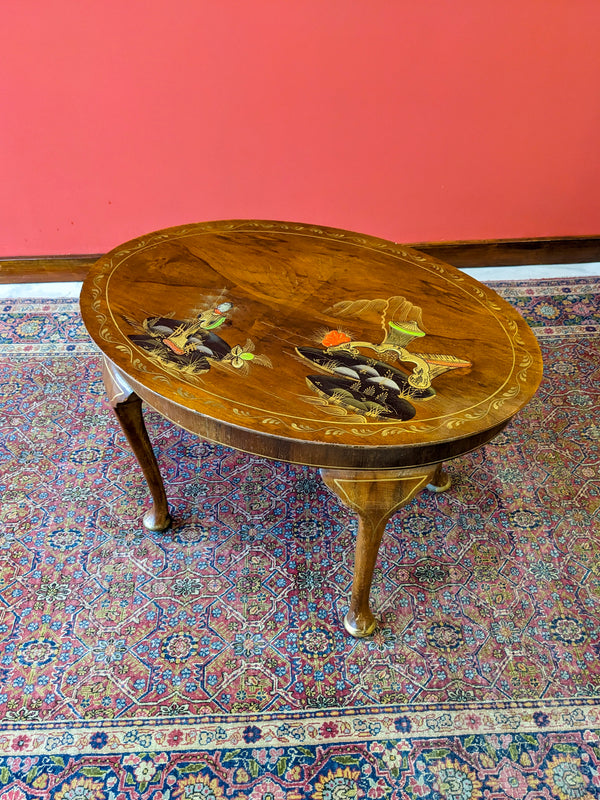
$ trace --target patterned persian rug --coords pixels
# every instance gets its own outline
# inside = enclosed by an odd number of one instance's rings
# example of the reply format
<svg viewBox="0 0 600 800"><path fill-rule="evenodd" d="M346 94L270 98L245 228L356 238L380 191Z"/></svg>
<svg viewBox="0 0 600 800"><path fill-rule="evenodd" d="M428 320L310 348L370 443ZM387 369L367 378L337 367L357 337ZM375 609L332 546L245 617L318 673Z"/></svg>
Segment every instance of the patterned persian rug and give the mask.
<svg viewBox="0 0 600 800"><path fill-rule="evenodd" d="M577 799L600 795L600 283L592 278L494 284L534 327L543 350L546 377L536 399L491 445L448 464L454 488L442 495L422 494L392 519L382 545L372 594L380 626L371 639L353 640L341 626L349 597L355 519L322 484L316 470L267 461L201 441L150 412L147 419L174 512L173 530L150 534L140 523L149 498L143 478L105 400L97 352L85 333L75 301L10 300L0 305L0 800L42 798L103 800L245 798L339 800L346 798Z"/></svg>

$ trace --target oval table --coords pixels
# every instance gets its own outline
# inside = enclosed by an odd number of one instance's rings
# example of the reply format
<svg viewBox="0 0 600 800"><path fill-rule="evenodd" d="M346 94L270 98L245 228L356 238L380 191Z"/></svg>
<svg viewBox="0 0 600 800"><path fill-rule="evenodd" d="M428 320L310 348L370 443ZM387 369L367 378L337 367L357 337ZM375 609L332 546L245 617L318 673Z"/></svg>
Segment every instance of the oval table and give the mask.
<svg viewBox="0 0 600 800"><path fill-rule="evenodd" d="M196 224L155 232L117 247L97 262L83 285L80 302L85 325L104 355L104 379L110 401L147 481L154 502L143 522L150 530L164 530L171 524L165 489L142 417L142 401L176 424L206 439L260 456L319 468L324 482L358 517L352 596L344 624L351 636L367 636L377 624L369 605L369 592L380 542L389 517L425 487L441 492L450 486L441 464L489 442L532 397L542 376L542 360L535 336L517 312L493 291L454 268L404 246L357 233L296 223L238 220Z"/></svg>

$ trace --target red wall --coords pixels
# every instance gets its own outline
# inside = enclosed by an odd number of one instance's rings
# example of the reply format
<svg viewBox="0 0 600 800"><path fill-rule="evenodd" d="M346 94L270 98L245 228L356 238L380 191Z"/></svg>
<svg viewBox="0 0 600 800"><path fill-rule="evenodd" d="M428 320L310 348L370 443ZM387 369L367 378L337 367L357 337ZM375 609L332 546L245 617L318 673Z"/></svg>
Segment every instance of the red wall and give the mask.
<svg viewBox="0 0 600 800"><path fill-rule="evenodd" d="M286 219L346 227L402 241L439 240L590 234L600 233L600 3L596 0L273 0L51 0L4 0L1 11L0 86L0 256L99 252L152 229L198 220L243 217Z"/></svg>

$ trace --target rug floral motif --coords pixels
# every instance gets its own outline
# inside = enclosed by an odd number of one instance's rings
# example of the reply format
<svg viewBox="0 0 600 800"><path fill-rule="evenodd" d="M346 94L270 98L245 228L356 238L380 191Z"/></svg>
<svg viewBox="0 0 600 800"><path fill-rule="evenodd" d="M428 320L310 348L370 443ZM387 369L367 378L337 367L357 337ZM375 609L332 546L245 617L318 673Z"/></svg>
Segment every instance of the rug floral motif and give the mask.
<svg viewBox="0 0 600 800"><path fill-rule="evenodd" d="M86 334L75 301L9 300L0 309L0 800L28 798L318 798L580 798L600 797L600 284L595 278L494 284L526 318L540 339L546 378L533 401L492 444L448 464L454 487L444 495L422 494L390 521L380 552L371 598L380 624L372 638L354 641L342 628L351 581L355 519L323 485L316 470L264 460L201 441L149 411L146 416L175 517L172 531L146 532L140 521L148 502L148 490L105 398L98 352Z"/></svg>

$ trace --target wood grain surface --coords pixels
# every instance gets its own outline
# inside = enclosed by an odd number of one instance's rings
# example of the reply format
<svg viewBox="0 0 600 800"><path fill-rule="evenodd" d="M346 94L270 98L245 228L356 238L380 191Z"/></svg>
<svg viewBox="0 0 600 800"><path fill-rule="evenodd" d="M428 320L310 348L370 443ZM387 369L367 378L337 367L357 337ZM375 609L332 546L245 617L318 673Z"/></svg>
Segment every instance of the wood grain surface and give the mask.
<svg viewBox="0 0 600 800"><path fill-rule="evenodd" d="M122 245L100 259L88 275L80 298L83 317L90 334L130 386L145 401L178 424L209 439L250 452L284 460L330 468L384 469L440 462L487 442L526 404L536 390L543 370L536 338L516 311L493 291L447 265L404 246L351 232L291 223L241 220L190 225L157 232Z"/></svg>

